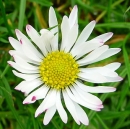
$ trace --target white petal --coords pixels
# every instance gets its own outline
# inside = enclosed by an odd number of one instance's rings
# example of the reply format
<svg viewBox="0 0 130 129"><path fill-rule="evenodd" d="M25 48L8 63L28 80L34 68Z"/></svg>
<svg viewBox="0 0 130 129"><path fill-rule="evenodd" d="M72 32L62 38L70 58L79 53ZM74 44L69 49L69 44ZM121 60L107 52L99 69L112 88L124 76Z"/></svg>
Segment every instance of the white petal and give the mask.
<svg viewBox="0 0 130 129"><path fill-rule="evenodd" d="M110 39L113 35L113 33L111 32L107 32L109 33L105 33L96 37L97 38L93 38L91 41L96 39L100 39L104 42L105 42Z"/></svg>
<svg viewBox="0 0 130 129"><path fill-rule="evenodd" d="M61 92L57 92L56 101L56 108L61 118L64 123L67 123L67 118L68 120L67 114L62 105L61 100Z"/></svg>
<svg viewBox="0 0 130 129"><path fill-rule="evenodd" d="M25 93L26 94L28 94L33 90L38 87L42 84L43 84L42 80L41 82L40 79L35 79L31 81L21 81L23 82L19 84L14 88L17 90L19 90Z"/></svg>
<svg viewBox="0 0 130 129"><path fill-rule="evenodd" d="M106 77L100 74L100 73L95 72L91 71L93 72L87 71L89 72L85 71L84 73L79 73L78 75L80 79L90 82L95 83L103 83L107 82L107 81Z"/></svg>
<svg viewBox="0 0 130 129"><path fill-rule="evenodd" d="M116 54L122 50L119 48L111 48L109 49L103 53L96 59L91 62L92 63L99 61L100 61L109 57Z"/></svg>
<svg viewBox="0 0 130 129"><path fill-rule="evenodd" d="M83 90L87 92L96 93L105 93L114 92L116 89L117 88L105 86L98 86L94 87L85 85L84 84L79 82L79 81L74 82L78 85L76 86L78 86Z"/></svg>
<svg viewBox="0 0 130 129"><path fill-rule="evenodd" d="M80 66L90 64L91 61L92 63L92 61L97 59L97 58L101 56L99 55L101 55L108 50L109 46L108 48L108 45L104 45L96 49L89 54L87 56L82 59L78 61L78 63Z"/></svg>
<svg viewBox="0 0 130 129"><path fill-rule="evenodd" d="M93 21L89 23L83 30L79 36L76 42L76 45L80 43L83 43L87 40L95 26L96 22L94 21Z"/></svg>
<svg viewBox="0 0 130 129"><path fill-rule="evenodd" d="M101 46L102 45L104 44L100 41L102 40L94 40L92 41L88 41L78 45L75 47L75 45L71 51L72 55L76 58L74 59L77 59L88 53L97 48Z"/></svg>
<svg viewBox="0 0 130 129"><path fill-rule="evenodd" d="M12 46L15 50L20 52L21 54L23 52L21 48L21 43L17 40L12 37L9 37L9 41Z"/></svg>
<svg viewBox="0 0 130 129"><path fill-rule="evenodd" d="M58 27L59 26L55 27L54 26L58 25L57 19L55 12L53 8L54 7L50 7L49 12L49 25L50 29L52 27L54 27L54 28L50 30L53 34L57 33L58 31Z"/></svg>
<svg viewBox="0 0 130 129"><path fill-rule="evenodd" d="M72 91L72 93L68 87L66 90L70 98L75 102L83 106L92 110L99 111L100 111L100 108L103 108L103 105L95 105L87 102L82 99L74 88Z"/></svg>
<svg viewBox="0 0 130 129"><path fill-rule="evenodd" d="M56 111L56 106L55 105L51 107L46 111L43 121L43 124L46 125L48 124L54 115Z"/></svg>
<svg viewBox="0 0 130 129"><path fill-rule="evenodd" d="M43 86L39 88L27 96L23 102L23 104L28 104L33 103L37 100L45 98L46 95L49 89L47 86L43 85Z"/></svg>
<svg viewBox="0 0 130 129"><path fill-rule="evenodd" d="M51 45L50 45L51 44L51 41L53 39L54 36L53 33L50 31L45 29L40 30L41 36L40 36L40 43L41 43L41 47L42 49L41 49L43 51L44 55L46 55L46 53L50 52L50 51L53 51L51 50ZM44 52L46 48L47 52ZM44 45L44 46L43 46ZM44 50L44 51L43 50Z"/></svg>
<svg viewBox="0 0 130 129"><path fill-rule="evenodd" d="M27 49L29 49L27 50L33 54L34 52L35 54L36 55L40 58L44 57L39 53L41 52L38 52L38 51L30 41L20 30L16 29L15 32L16 30L16 35L18 39L22 45L23 47L23 43L26 48Z"/></svg>
<svg viewBox="0 0 130 129"><path fill-rule="evenodd" d="M123 78L119 76L117 77L106 77L108 83L109 82L116 82L124 80L123 79Z"/></svg>
<svg viewBox="0 0 130 129"><path fill-rule="evenodd" d="M77 16L78 10L77 5L75 5L72 10L69 16L69 23L71 29L75 23L76 24L77 24L77 20L78 20Z"/></svg>
<svg viewBox="0 0 130 129"><path fill-rule="evenodd" d="M17 64L15 62L9 61L8 60L8 64L15 69L22 73L39 73L39 71L37 70L28 70L21 67Z"/></svg>
<svg viewBox="0 0 130 129"><path fill-rule="evenodd" d="M57 36L58 38L58 33L54 36L53 37L50 42L51 48L52 46L52 51L54 51L58 50L58 40Z"/></svg>
<svg viewBox="0 0 130 129"><path fill-rule="evenodd" d="M16 55L20 57L26 61L26 62L34 64L39 65L39 62L34 61L27 57L23 52L21 54L19 51L11 50L10 49L9 53L11 56L15 56Z"/></svg>
<svg viewBox="0 0 130 129"><path fill-rule="evenodd" d="M78 125L80 125L80 122L77 115L73 101L70 99L66 91L63 91L63 95L65 103L66 106L68 110L72 116L74 120L75 120Z"/></svg>
<svg viewBox="0 0 130 129"><path fill-rule="evenodd" d="M84 73L84 72L89 73L98 73L104 76L112 77L116 77L119 75L111 69L110 69L105 66L101 66L103 67L99 67L87 68L81 68L80 71Z"/></svg>
<svg viewBox="0 0 130 129"><path fill-rule="evenodd" d="M78 25L74 25L71 29L69 33L68 31L68 41L66 42L65 51L68 52L69 52L71 48L74 44L77 38L78 34Z"/></svg>
<svg viewBox="0 0 130 129"><path fill-rule="evenodd" d="M85 124L83 125L88 125L89 124L89 120L85 112L77 103L73 102L75 106L77 114L78 114L78 117L81 123Z"/></svg>
<svg viewBox="0 0 130 129"><path fill-rule="evenodd" d="M114 63L111 63L105 66L106 67L114 71L118 69L120 67L121 63L117 62L112 62Z"/></svg>
<svg viewBox="0 0 130 129"><path fill-rule="evenodd" d="M66 48L66 44L68 41L68 33L70 30L70 28L68 18L67 16L64 16L61 24L61 28L62 38L61 48L59 49L64 50L65 46Z"/></svg>
<svg viewBox="0 0 130 129"><path fill-rule="evenodd" d="M17 72L14 70L11 71L15 74L13 75L17 75L15 76L19 77L27 81L30 81L40 77L40 75L38 74L25 74Z"/></svg>
<svg viewBox="0 0 130 129"><path fill-rule="evenodd" d="M38 113L41 113L48 109L54 105L55 105L56 101L56 99L57 91L55 90L50 90L44 100L37 109L35 113L35 117L36 117L40 114Z"/></svg>
<svg viewBox="0 0 130 129"><path fill-rule="evenodd" d="M38 66L35 66L28 63L23 59L16 55L13 56L13 57L16 63L21 67L28 70L38 70L39 69Z"/></svg>
<svg viewBox="0 0 130 129"><path fill-rule="evenodd" d="M27 44L24 39L21 39L22 45L21 45L24 53L27 57L34 61L38 62L42 62L40 61L44 58L43 57L38 51L38 50L35 49L37 48L33 48L31 49L30 45ZM38 55L38 53L39 53L39 54ZM30 57L30 55L31 55L31 56Z"/></svg>
<svg viewBox="0 0 130 129"><path fill-rule="evenodd" d="M74 85L74 87L77 92L81 97L83 99L87 102L95 105L102 105L102 101L97 97L91 94L84 91L76 85ZM73 87L72 90L74 90ZM71 88L71 87L70 86L70 88Z"/></svg>

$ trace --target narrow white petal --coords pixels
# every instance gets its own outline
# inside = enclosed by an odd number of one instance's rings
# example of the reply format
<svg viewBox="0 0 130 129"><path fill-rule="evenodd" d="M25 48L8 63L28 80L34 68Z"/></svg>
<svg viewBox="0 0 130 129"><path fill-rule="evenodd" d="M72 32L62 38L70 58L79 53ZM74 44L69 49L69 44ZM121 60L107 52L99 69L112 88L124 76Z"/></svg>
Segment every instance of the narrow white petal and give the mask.
<svg viewBox="0 0 130 129"><path fill-rule="evenodd" d="M25 93L26 95L30 93L32 91L38 87L42 84L44 83L38 79L35 79L31 81L22 81L25 82L21 84L21 83L17 86L15 88L16 90L20 90L20 91Z"/></svg>
<svg viewBox="0 0 130 129"><path fill-rule="evenodd" d="M62 37L61 48L59 49L64 50L65 46L66 48L66 44L68 41L68 33L70 30L70 28L68 18L67 16L64 16L61 24L61 29Z"/></svg>
<svg viewBox="0 0 130 129"><path fill-rule="evenodd" d="M40 30L41 35L40 38L41 47L42 49L41 50L43 51L44 55L47 55L45 54L49 52L53 50L51 50L51 40L53 39L54 35L51 31L45 29L41 29L43 30ZM45 50L46 48L46 52L44 52Z"/></svg>
<svg viewBox="0 0 130 129"><path fill-rule="evenodd" d="M21 54L23 52L21 48L21 43L17 40L12 37L9 37L9 41L12 46L15 50L20 52Z"/></svg>
<svg viewBox="0 0 130 129"><path fill-rule="evenodd" d="M74 58L77 59L88 53L97 48L101 46L102 45L104 44L100 41L102 40L95 40L91 41L88 41L78 45L75 47L75 45L71 51L72 55L77 57Z"/></svg>
<svg viewBox="0 0 130 129"><path fill-rule="evenodd" d="M56 108L61 118L64 123L68 123L67 122L68 119L67 114L62 105L61 100L61 92L57 92L56 101Z"/></svg>
<svg viewBox="0 0 130 129"><path fill-rule="evenodd" d="M117 62L112 62L114 63L111 63L105 66L106 67L114 71L118 69L120 67L121 63Z"/></svg>
<svg viewBox="0 0 130 129"><path fill-rule="evenodd" d="M72 93L68 87L66 90L70 98L75 102L83 106L92 110L99 111L100 111L101 108L103 108L103 105L95 105L87 102L82 99L74 88L72 91Z"/></svg>
<svg viewBox="0 0 130 129"><path fill-rule="evenodd" d="M54 105L55 105L56 101L56 99L57 91L55 90L50 90L44 100L37 109L35 113L35 117L36 117L40 114L38 113L41 113L48 109Z"/></svg>
<svg viewBox="0 0 130 129"><path fill-rule="evenodd" d="M119 76L115 77L107 77L106 75L107 82L116 82L124 80L123 79L123 78Z"/></svg>
<svg viewBox="0 0 130 129"><path fill-rule="evenodd" d="M97 97L85 91L84 91L76 85L74 85L74 87L77 92L81 97L83 99L87 102L95 105L101 105L102 103L102 101ZM74 90L73 87L72 90Z"/></svg>
<svg viewBox="0 0 130 129"><path fill-rule="evenodd" d="M110 39L113 35L113 33L111 32L107 32L109 33L105 33L96 37L97 38L94 38L91 40L100 39L104 42L105 42Z"/></svg>
<svg viewBox="0 0 130 129"><path fill-rule="evenodd" d="M20 73L14 70L11 71L15 74L13 75L17 75L15 76L19 77L27 81L30 81L40 77L40 75L38 74L26 74Z"/></svg>
<svg viewBox="0 0 130 129"><path fill-rule="evenodd" d="M104 76L112 77L116 77L119 75L111 69L110 69L105 66L101 66L103 67L99 67L87 68L81 68L80 71L84 73L84 72L88 73L92 73L90 74L94 73L93 74L98 73Z"/></svg>
<svg viewBox="0 0 130 129"><path fill-rule="evenodd" d="M77 38L78 34L78 25L74 25L71 29L69 33L68 31L68 41L66 42L65 51L68 52L69 52L71 48L74 44Z"/></svg>
<svg viewBox="0 0 130 129"><path fill-rule="evenodd" d="M103 53L96 59L89 63L93 63L99 61L100 61L109 57L116 54L122 50L119 48L111 48L109 49Z"/></svg>
<svg viewBox="0 0 130 129"><path fill-rule="evenodd" d="M77 23L78 17L77 16L78 10L77 5L75 5L72 10L69 16L69 23L71 29L75 23L76 25Z"/></svg>
<svg viewBox="0 0 130 129"><path fill-rule="evenodd" d="M22 73L39 73L39 71L37 70L28 70L21 67L19 65L12 61L8 61L8 64L12 67L18 71Z"/></svg>
<svg viewBox="0 0 130 129"><path fill-rule="evenodd" d="M66 106L68 110L72 116L74 120L75 120L78 125L80 125L80 121L79 121L75 107L73 102L69 97L66 91L63 91L63 95L65 103Z"/></svg>
<svg viewBox="0 0 130 129"><path fill-rule="evenodd" d="M28 70L38 70L38 66L35 66L28 63L23 59L20 57L16 55L13 56L13 57L16 63L21 67Z"/></svg>
<svg viewBox="0 0 130 129"><path fill-rule="evenodd" d="M58 40L57 36L58 38L58 33L54 36L53 37L50 41L50 44L52 48L52 51L54 51L58 50Z"/></svg>
<svg viewBox="0 0 130 129"><path fill-rule="evenodd" d="M89 23L83 30L79 36L76 42L76 45L80 43L83 43L87 40L94 28L96 23L97 22L93 21Z"/></svg>
<svg viewBox="0 0 130 129"><path fill-rule="evenodd" d="M43 121L43 124L46 125L48 124L54 115L56 111L56 106L55 105L51 107L46 111Z"/></svg>
<svg viewBox="0 0 130 129"><path fill-rule="evenodd" d="M28 35L35 44L40 48L41 48L40 43L40 36L38 32L30 25L26 25L26 31Z"/></svg>
<svg viewBox="0 0 130 129"><path fill-rule="evenodd" d="M45 98L46 95L49 89L49 88L44 85L43 86L39 88L27 96L23 102L23 104L28 104L33 103L37 100Z"/></svg>
<svg viewBox="0 0 130 129"><path fill-rule="evenodd" d="M77 103L73 102L75 106L77 114L78 114L78 117L81 123L85 124L83 125L88 125L89 124L89 120L85 112Z"/></svg>
<svg viewBox="0 0 130 129"><path fill-rule="evenodd" d="M78 63L80 66L90 64L90 62L91 62L95 60L99 57L101 56L99 55L101 55L109 49L108 45L104 45L96 49L89 54L85 57L82 59L78 61Z"/></svg>
<svg viewBox="0 0 130 129"><path fill-rule="evenodd" d="M57 19L55 12L53 8L54 7L50 7L49 12L49 25L50 29L52 27L54 27L54 28L50 30L53 34L57 33L58 31L58 27L59 26L55 27L54 26L58 25Z"/></svg>
<svg viewBox="0 0 130 129"><path fill-rule="evenodd" d="M100 74L101 73L93 72L91 73L90 71L86 71L83 73L80 72L78 75L80 79L90 82L95 83L103 83L107 82L107 81L106 77Z"/></svg>
<svg viewBox="0 0 130 129"><path fill-rule="evenodd" d="M21 39L22 45L21 45L24 53L26 56L32 60L39 62L42 62L40 61L44 58L43 57L38 51L39 50L35 50L37 49L33 46L31 49L30 45L27 44L24 39ZM31 55L31 56L30 57L30 55Z"/></svg>
<svg viewBox="0 0 130 129"><path fill-rule="evenodd" d="M95 87L84 85L84 84L79 82L79 81L74 82L76 83L78 87L87 92L96 93L106 93L113 92L117 89L113 87L103 86L95 86Z"/></svg>
<svg viewBox="0 0 130 129"><path fill-rule="evenodd" d="M32 53L34 52L36 56L37 55L40 58L44 57L40 54L40 52L38 52L38 51L30 41L20 30L16 29L16 35L19 41L19 40L23 47L23 44L24 44L25 47L26 47L26 49ZM23 43L24 42L24 43Z"/></svg>
<svg viewBox="0 0 130 129"><path fill-rule="evenodd" d="M26 61L26 62L34 64L39 65L39 62L34 61L27 57L23 52L21 54L19 51L11 50L10 49L9 53L11 56L15 56L16 55L20 57Z"/></svg>

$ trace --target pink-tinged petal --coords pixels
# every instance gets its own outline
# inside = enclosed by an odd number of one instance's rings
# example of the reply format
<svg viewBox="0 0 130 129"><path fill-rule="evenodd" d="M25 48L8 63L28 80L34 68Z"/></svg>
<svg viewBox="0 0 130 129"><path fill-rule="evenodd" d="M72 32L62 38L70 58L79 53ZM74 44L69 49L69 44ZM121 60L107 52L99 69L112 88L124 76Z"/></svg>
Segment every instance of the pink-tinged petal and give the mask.
<svg viewBox="0 0 130 129"><path fill-rule="evenodd" d="M83 125L88 125L89 124L89 120L85 112L77 103L73 102L75 106L76 111L78 115L78 117L81 123L85 124Z"/></svg>
<svg viewBox="0 0 130 129"><path fill-rule="evenodd" d="M53 106L49 108L46 112L43 120L43 124L46 125L50 122L56 111L56 106L54 104Z"/></svg>
<svg viewBox="0 0 130 129"><path fill-rule="evenodd" d="M20 42L13 38L14 37L9 37L9 41L12 46L15 50L20 52L21 54L23 52L21 48L21 46Z"/></svg>
<svg viewBox="0 0 130 129"><path fill-rule="evenodd" d="M31 100L34 101L36 100L36 96L33 96Z"/></svg>
<svg viewBox="0 0 130 129"><path fill-rule="evenodd" d="M73 88L70 89L74 90L74 88L76 88L75 89L79 95L80 95L83 100L84 98L84 102L85 101L92 104L97 105L101 105L102 103L102 101L97 97L89 93L84 91L81 89L76 85L73 86L75 87Z"/></svg>
<svg viewBox="0 0 130 129"><path fill-rule="evenodd" d="M89 23L83 30L79 36L77 40L75 45L77 45L81 43L84 43L88 38L92 32L95 26L96 22L94 21L93 21Z"/></svg>
<svg viewBox="0 0 130 129"><path fill-rule="evenodd" d="M91 86L87 86L82 83L81 83L78 81L74 82L76 83L78 87L87 92L96 93L106 93L113 92L117 89L113 87L103 86L97 86L93 87Z"/></svg>
<svg viewBox="0 0 130 129"><path fill-rule="evenodd" d="M79 95L75 89L74 88L71 92L71 90L67 88L66 90L70 98L75 102L83 106L92 110L99 111L101 104L97 105L92 104L83 100Z"/></svg>
<svg viewBox="0 0 130 129"><path fill-rule="evenodd" d="M56 101L56 97L57 91L55 90L50 90L44 100L37 109L35 113L35 117L37 117L40 112L44 112L47 108L48 109L54 105L55 105Z"/></svg>
<svg viewBox="0 0 130 129"><path fill-rule="evenodd" d="M78 22L78 13L77 15L78 11L77 5L75 5L72 10L69 16L69 24L71 29L75 24L79 23Z"/></svg>
<svg viewBox="0 0 130 129"><path fill-rule="evenodd" d="M26 102L33 103L37 100L45 98L46 95L49 89L47 86L43 85L43 86L39 88L33 92L28 95L23 102L23 104L28 103ZM35 96L36 97L34 102L32 98Z"/></svg>
<svg viewBox="0 0 130 129"><path fill-rule="evenodd" d="M26 25L26 31L28 35L34 43L38 46L39 42L38 44L38 40L40 36L38 32L30 25Z"/></svg>

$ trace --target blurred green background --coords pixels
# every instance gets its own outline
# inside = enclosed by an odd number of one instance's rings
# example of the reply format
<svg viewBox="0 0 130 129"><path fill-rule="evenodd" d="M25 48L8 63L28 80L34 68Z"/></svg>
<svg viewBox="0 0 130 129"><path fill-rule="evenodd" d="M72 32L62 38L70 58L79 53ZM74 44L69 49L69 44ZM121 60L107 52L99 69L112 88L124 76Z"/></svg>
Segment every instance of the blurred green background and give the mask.
<svg viewBox="0 0 130 129"><path fill-rule="evenodd" d="M0 0L0 129L130 129L130 93L129 89L130 83L130 65L129 61L130 55L130 1L128 0L89 0ZM39 31L40 29L44 28L48 28L48 11L50 6L54 7L57 15L59 24L61 23L62 17L64 15L69 15L71 10L74 5L78 5L78 15L79 31L81 31L90 21L95 20L98 22L93 32L90 37L90 39L103 33L109 32L113 32L114 36L106 43L111 47L117 47L123 50L118 54L98 63L92 65L102 65L107 64L113 62L121 62L122 65L117 72L124 78L122 82L114 83L109 83L106 85L117 87L117 91L113 93L103 94L95 94L102 100L104 104L104 108L101 112L97 112L84 108L84 109L88 115L90 122L89 126L77 125L69 113L68 114L69 119L67 124L64 124L59 117L58 113L55 114L51 122L46 126L43 125L42 120L44 116L44 113L39 116L38 118L34 118L34 113L40 102L40 101L34 103L30 105L23 105L22 102L25 97L21 92L14 90L14 88L22 79L15 77L12 73L12 68L7 65L7 61L11 59L10 55L8 53L12 48L8 41L8 37L11 36L16 38L14 31L17 28L21 30L25 34L26 34L25 30L26 24L30 24Z"/></svg>

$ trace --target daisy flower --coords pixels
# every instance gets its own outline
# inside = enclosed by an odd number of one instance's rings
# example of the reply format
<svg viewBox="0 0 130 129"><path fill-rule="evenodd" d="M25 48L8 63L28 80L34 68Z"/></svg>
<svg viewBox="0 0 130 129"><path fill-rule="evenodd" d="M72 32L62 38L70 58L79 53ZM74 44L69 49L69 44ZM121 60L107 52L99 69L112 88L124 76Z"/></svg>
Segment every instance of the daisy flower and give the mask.
<svg viewBox="0 0 130 129"><path fill-rule="evenodd" d="M13 73L18 77L22 78L24 80L14 88L22 92L26 95L25 101L24 99L23 104L29 104L33 103L37 100L44 99L37 109L35 113L35 118L42 113L45 112L43 121L44 125L48 124L56 112L57 111L63 122L67 124L68 117L65 108L69 111L76 123L80 125L81 124L88 125L89 121L85 111L80 107L82 106L90 109L95 111L99 111L103 108L102 101L97 97L90 93L104 93L113 92L116 90L114 87L102 86L88 86L83 83L85 82L98 83L115 82L123 80L115 71L120 67L120 63L116 62L104 66L98 67L86 67L89 65L107 58L119 52L121 48L109 48L109 46L103 44L112 37L113 34L111 32L103 34L91 40L87 40L95 26L96 22L92 21L84 28L80 34L78 32L78 26L77 15L78 11L77 6L74 6L69 16L70 17L65 16L63 17L60 28L61 30L62 38L60 42L58 40L59 35L57 18L53 7L50 7L49 12L49 27L53 29L49 30L45 29L40 29L40 33L35 30L31 25L26 25L27 38L20 30L16 29L16 35L18 40L14 39L13 37L9 37L9 41L15 50L9 50L10 55L14 57L14 61L8 61L9 64L14 68ZM66 105L63 108L63 102Z"/></svg>

